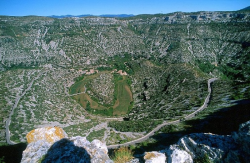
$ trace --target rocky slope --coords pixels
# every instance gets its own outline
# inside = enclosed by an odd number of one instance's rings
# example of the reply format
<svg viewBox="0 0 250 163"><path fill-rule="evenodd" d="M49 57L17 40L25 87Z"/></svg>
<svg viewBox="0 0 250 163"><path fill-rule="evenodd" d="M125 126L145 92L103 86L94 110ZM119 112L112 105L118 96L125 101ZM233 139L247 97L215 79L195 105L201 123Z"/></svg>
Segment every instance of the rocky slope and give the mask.
<svg viewBox="0 0 250 163"><path fill-rule="evenodd" d="M135 58L144 57L159 61L162 63L176 63L190 62L194 64L196 61L208 62L214 65L223 65L232 64L232 59L240 60L246 56L249 49L249 12L211 12L183 13L179 12L166 15L143 15L125 19L109 18L74 18L56 19L44 17L0 17L0 22L1 26L0 30L1 56L1 68L7 68L17 66L23 67L40 65L46 63L50 63L64 67L79 66L87 66L91 64L105 64L105 60L109 57L119 54L129 53ZM243 55L239 59L238 55ZM237 65L237 60L233 62Z"/></svg>

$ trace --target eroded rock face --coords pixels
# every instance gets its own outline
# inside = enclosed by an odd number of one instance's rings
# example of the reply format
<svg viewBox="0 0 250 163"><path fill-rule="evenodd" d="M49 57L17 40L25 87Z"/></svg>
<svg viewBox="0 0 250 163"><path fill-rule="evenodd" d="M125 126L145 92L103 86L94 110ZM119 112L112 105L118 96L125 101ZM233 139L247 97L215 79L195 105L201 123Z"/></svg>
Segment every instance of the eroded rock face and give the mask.
<svg viewBox="0 0 250 163"><path fill-rule="evenodd" d="M97 163L112 163L113 161L109 159L108 154L107 156L108 151L105 143L98 140L94 140L90 142L84 137L76 136L78 137L66 138L67 134L61 128L57 127L47 127L33 130L26 136L29 144L23 153L21 162L24 163L38 162L45 155L43 162L45 163L56 162L66 162Z"/></svg>

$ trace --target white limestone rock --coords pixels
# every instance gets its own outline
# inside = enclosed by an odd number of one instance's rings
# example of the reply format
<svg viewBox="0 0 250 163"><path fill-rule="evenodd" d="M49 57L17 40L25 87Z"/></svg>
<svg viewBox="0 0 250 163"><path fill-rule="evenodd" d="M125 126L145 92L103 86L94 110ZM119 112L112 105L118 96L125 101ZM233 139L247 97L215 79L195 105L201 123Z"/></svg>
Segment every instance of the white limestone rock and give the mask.
<svg viewBox="0 0 250 163"><path fill-rule="evenodd" d="M91 162L91 158L89 154L85 148L79 147L74 145L74 142L73 142L68 139L64 138L54 143L47 152L46 155L46 156L42 162L44 163L59 162L76 162L87 163Z"/></svg>
<svg viewBox="0 0 250 163"><path fill-rule="evenodd" d="M237 145L234 141L231 136L216 135L208 133L202 134L204 133L196 133L185 136L179 140L177 144L186 151L192 155L192 158L200 157L204 157L205 153L209 158L215 162L220 160L225 157L225 154L229 152L231 149L235 149Z"/></svg>
<svg viewBox="0 0 250 163"><path fill-rule="evenodd" d="M170 146L170 148L172 151L172 152L168 160L168 163L193 163L193 160L190 154L187 152L183 150L181 150L173 146Z"/></svg>
<svg viewBox="0 0 250 163"><path fill-rule="evenodd" d="M145 163L165 163L166 159L166 157L164 153L161 153L154 151L150 152L146 152L144 157Z"/></svg>
<svg viewBox="0 0 250 163"><path fill-rule="evenodd" d="M42 156L46 154L51 145L51 143L50 143L45 140L38 140L38 141L28 144L28 145L24 151L23 151L21 163L33 163L38 162L39 159L43 157Z"/></svg>
<svg viewBox="0 0 250 163"><path fill-rule="evenodd" d="M74 143L75 146L82 147L87 151L91 158L91 163L109 162L113 162L109 159L107 152L108 154L108 150L106 144L101 142L101 141L96 139L91 142L87 141L85 137L84 137L76 136L78 137L73 137L69 139Z"/></svg>

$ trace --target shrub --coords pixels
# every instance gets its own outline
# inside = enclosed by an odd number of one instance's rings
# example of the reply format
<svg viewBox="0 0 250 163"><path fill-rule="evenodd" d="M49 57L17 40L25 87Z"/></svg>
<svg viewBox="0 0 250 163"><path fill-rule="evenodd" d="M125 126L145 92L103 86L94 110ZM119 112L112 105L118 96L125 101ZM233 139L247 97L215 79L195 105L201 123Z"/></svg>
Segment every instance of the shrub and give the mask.
<svg viewBox="0 0 250 163"><path fill-rule="evenodd" d="M131 160L132 158L133 160L133 152L129 149L127 148L129 147L122 147L114 151L113 157L111 157L114 162L115 163L125 163Z"/></svg>

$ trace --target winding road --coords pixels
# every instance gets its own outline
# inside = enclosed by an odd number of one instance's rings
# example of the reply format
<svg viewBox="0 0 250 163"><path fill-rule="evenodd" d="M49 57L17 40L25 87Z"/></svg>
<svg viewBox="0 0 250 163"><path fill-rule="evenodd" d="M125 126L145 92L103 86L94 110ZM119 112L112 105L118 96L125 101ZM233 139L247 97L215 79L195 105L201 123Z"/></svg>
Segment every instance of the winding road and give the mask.
<svg viewBox="0 0 250 163"><path fill-rule="evenodd" d="M5 128L6 132L6 141L9 145L13 145L16 144L16 143L10 140L10 132L9 127L11 122L11 118L14 112L14 111L18 104L20 100L26 93L26 92L30 90L35 80L37 80L41 74L40 72L29 84L27 88L28 89L25 89L23 93L19 96L17 96L15 100L15 104L13 106L11 110L11 114L10 112L9 117L6 121L5 127L6 129Z"/></svg>
<svg viewBox="0 0 250 163"><path fill-rule="evenodd" d="M28 86L21 95L16 97L15 102L15 103L12 108L10 115L9 113L9 117L6 121L5 127L6 129L6 141L9 145L13 145L16 144L16 143L10 140L10 132L9 127L11 122L11 118L13 114L16 107L17 107L20 100L26 93L26 92L30 90L35 80L37 80L41 74L41 73L31 81ZM108 149L114 149L123 146L127 146L142 142L146 140L150 137L154 135L154 133L163 127L172 124L176 124L180 122L182 120L178 119L180 120L177 120L169 122L165 122L159 125L150 132L144 136L138 139L128 142L122 144L118 144L112 145L107 146ZM189 119L193 117L199 112L203 110L207 107L210 98L211 92L211 83L218 79L217 78L213 78L208 80L208 94L202 106L198 109L192 113L184 117L185 119ZM81 93L83 93L82 91Z"/></svg>
<svg viewBox="0 0 250 163"><path fill-rule="evenodd" d="M169 122L165 122L159 125L150 132L144 136L138 139L128 142L122 144L118 144L112 145L107 146L108 149L113 149L118 148L122 146L127 146L142 142L146 140L150 137L154 135L154 133L163 127L171 124L175 124L180 123L181 119ZM208 80L208 94L202 106L198 109L192 113L184 117L184 119L189 119L193 117L199 112L203 110L207 107L210 98L211 92L211 83L218 79L216 78L212 78Z"/></svg>

